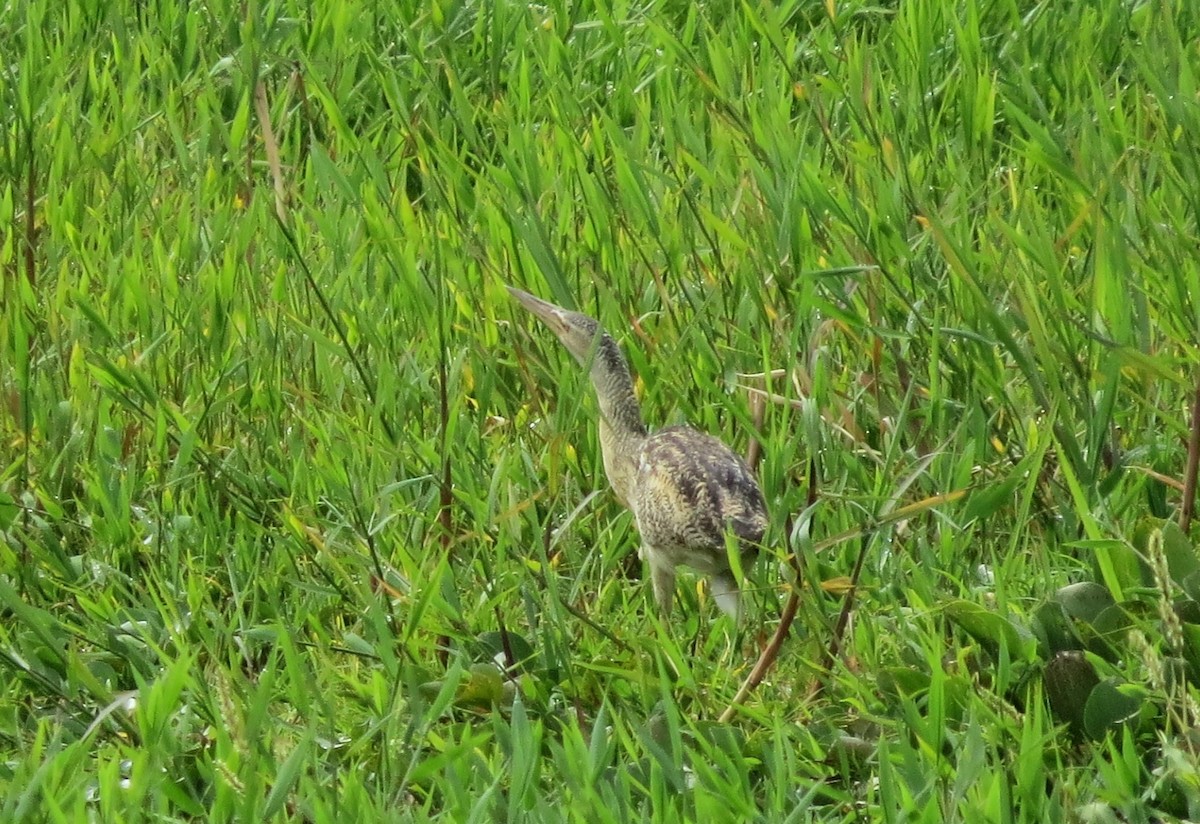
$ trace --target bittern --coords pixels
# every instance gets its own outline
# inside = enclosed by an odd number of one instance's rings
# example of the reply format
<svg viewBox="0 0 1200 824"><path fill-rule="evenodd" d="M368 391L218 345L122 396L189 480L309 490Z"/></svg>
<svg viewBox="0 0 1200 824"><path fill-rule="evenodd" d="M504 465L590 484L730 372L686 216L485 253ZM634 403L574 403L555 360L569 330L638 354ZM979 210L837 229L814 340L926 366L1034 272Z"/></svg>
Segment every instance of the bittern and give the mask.
<svg viewBox="0 0 1200 824"><path fill-rule="evenodd" d="M729 551L737 552L743 569L751 566L768 522L760 486L744 460L716 438L684 425L649 432L643 420L629 368L616 341L591 317L559 307L511 286L509 294L553 331L561 343L589 373L599 404L599 437L605 471L616 498L632 512L642 540L639 556L649 564L654 594L660 614L666 619L670 612L675 588L676 566L685 565L709 577L714 598L721 609L736 620L740 618L740 594Z"/></svg>

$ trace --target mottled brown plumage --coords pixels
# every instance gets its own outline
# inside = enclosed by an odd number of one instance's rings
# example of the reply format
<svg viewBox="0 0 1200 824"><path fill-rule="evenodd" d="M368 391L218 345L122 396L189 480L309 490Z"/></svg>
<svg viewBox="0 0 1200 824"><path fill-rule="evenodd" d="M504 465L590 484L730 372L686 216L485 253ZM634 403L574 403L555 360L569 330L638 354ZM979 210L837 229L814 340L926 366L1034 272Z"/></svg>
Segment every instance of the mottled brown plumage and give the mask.
<svg viewBox="0 0 1200 824"><path fill-rule="evenodd" d="M650 564L655 599L664 617L669 614L674 593L675 569L680 563L710 577L714 597L721 608L736 619L740 614L740 595L729 557L730 545L739 553L743 569L752 564L768 520L759 485L746 463L720 440L685 426L670 427L650 433L643 422L628 367L616 342L589 316L566 310L509 286L509 293L556 334L560 341L589 372L600 406L599 431L604 468L617 499L632 511L642 539L641 557Z"/></svg>

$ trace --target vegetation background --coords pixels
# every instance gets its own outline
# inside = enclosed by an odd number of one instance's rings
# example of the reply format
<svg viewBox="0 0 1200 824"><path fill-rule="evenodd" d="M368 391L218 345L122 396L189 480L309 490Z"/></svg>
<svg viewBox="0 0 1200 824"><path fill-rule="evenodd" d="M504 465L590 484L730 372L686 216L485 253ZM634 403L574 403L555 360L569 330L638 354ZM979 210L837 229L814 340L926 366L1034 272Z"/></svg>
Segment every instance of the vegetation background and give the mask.
<svg viewBox="0 0 1200 824"><path fill-rule="evenodd" d="M1196 689L1200 672L1200 567L1193 544L1200 330L1200 19L1191 0L849 0L294 2L11 2L0 13L0 820L69 821L741 820L1144 821L1200 814ZM757 455L772 518L769 546L753 575L752 620L739 631L686 576L670 623L652 617L631 522L605 488L589 388L566 352L505 296L505 282L599 316L628 352L651 423L689 422ZM767 678L739 699L738 690L788 602L799 609Z"/></svg>

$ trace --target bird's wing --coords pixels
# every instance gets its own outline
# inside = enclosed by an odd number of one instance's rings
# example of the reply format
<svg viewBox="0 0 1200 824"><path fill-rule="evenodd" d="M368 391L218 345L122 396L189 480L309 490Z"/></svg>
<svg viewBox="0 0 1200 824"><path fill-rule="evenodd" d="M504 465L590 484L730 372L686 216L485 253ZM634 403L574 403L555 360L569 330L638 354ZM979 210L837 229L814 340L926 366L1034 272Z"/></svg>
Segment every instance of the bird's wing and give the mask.
<svg viewBox="0 0 1200 824"><path fill-rule="evenodd" d="M632 505L644 539L653 546L675 546L680 548L724 550L726 529L731 529L738 538L753 543L760 541L766 525L765 505L757 482L743 460L719 440L686 427L673 427L655 432L645 443L640 454Z"/></svg>

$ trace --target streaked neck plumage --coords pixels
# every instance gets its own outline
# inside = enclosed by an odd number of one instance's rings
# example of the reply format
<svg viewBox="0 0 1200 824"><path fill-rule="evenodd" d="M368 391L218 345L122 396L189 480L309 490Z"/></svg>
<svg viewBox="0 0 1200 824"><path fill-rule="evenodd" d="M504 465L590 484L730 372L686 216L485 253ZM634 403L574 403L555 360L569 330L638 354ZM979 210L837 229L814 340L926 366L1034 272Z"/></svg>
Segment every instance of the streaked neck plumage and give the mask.
<svg viewBox="0 0 1200 824"><path fill-rule="evenodd" d="M597 341L595 353L591 363L590 376L599 404L599 437L606 474L619 501L627 507L637 465L637 455L647 436L647 430L642 418L629 369L617 344L607 333L601 333Z"/></svg>

